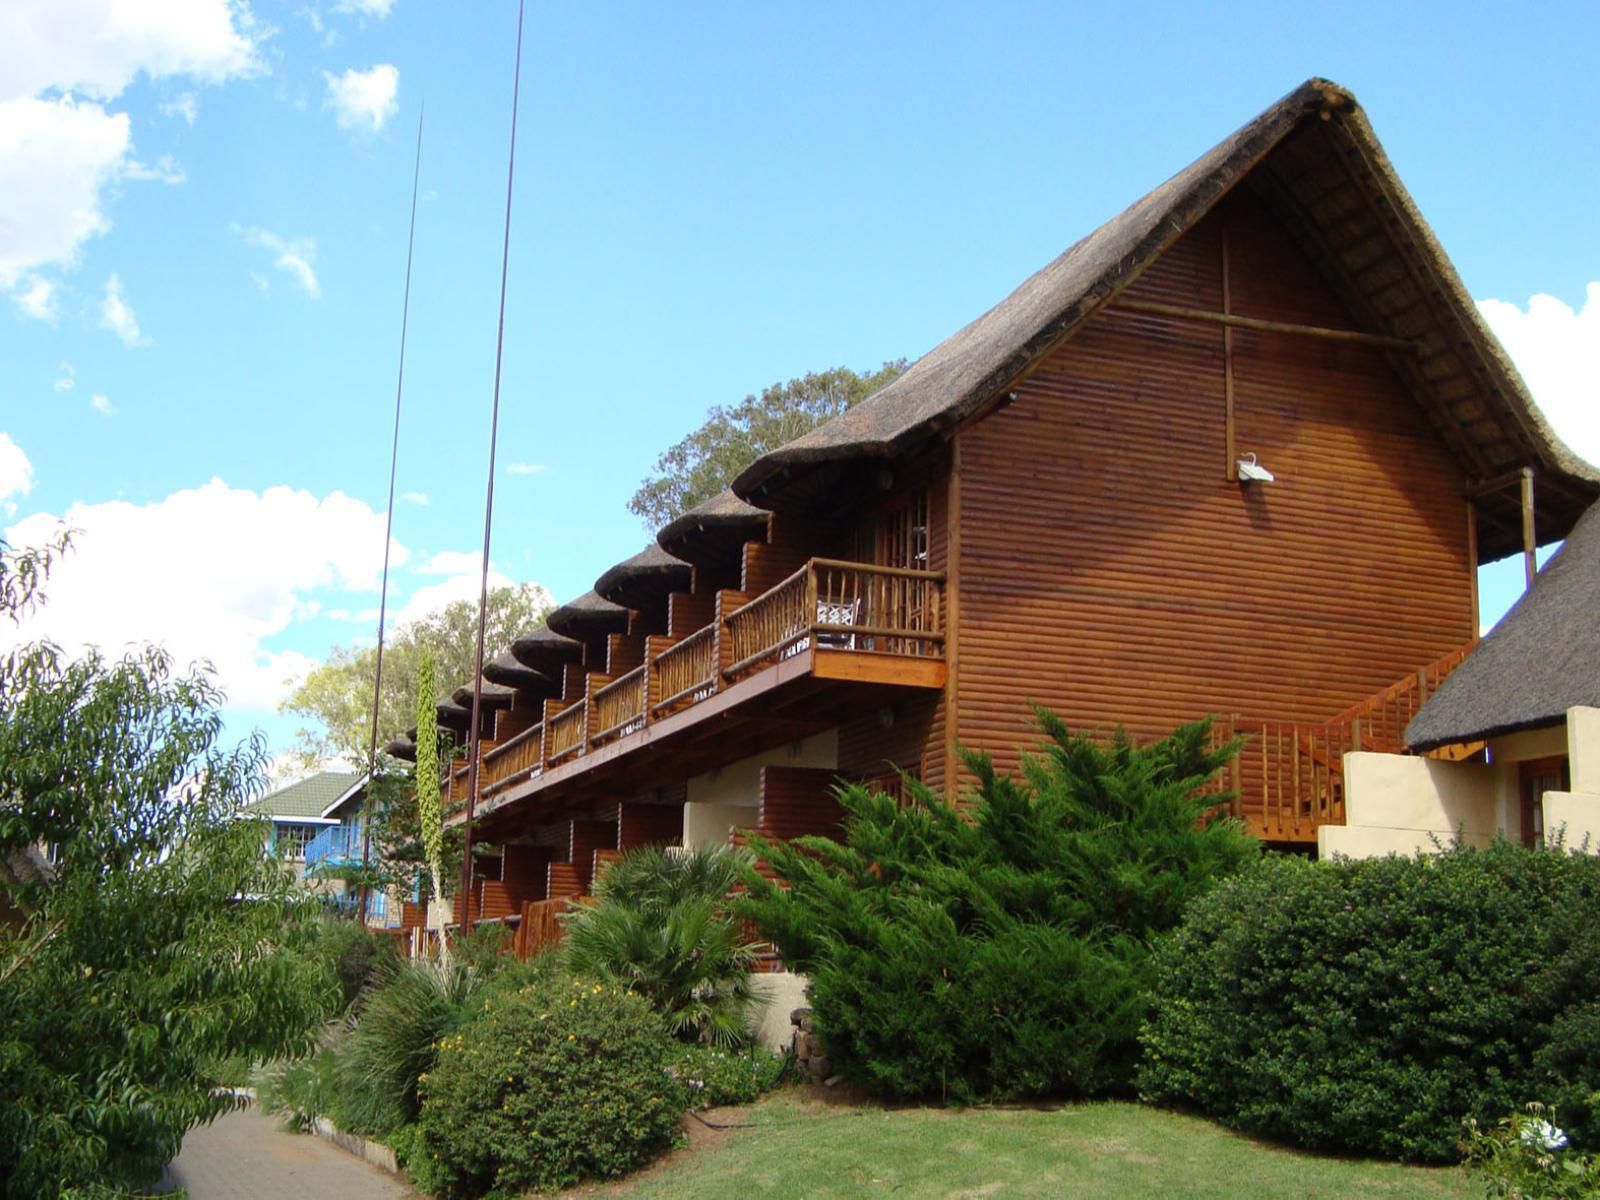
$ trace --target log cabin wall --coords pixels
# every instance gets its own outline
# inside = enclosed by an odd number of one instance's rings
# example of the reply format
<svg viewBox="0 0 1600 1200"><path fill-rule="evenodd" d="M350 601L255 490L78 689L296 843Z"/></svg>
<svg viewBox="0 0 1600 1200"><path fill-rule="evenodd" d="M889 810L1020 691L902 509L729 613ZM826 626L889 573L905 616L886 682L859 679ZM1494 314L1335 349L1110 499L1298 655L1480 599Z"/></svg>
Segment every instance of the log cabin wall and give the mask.
<svg viewBox="0 0 1600 1200"><path fill-rule="evenodd" d="M1016 399L957 432L954 590L951 694L960 699L952 741L991 751L1006 770L1034 740L1026 702L1044 703L1076 727L1123 726L1149 736L1206 713L1320 722L1464 642L1474 633L1473 568L1462 473L1376 347L1236 328L1232 334L1236 454L1255 453L1277 482L1241 485L1226 479L1224 329L1215 324L1119 311L1113 302L1015 387ZM1356 327L1261 203L1237 191L1132 284L1122 298L1221 311L1223 242L1226 227L1230 312L1328 327Z"/></svg>

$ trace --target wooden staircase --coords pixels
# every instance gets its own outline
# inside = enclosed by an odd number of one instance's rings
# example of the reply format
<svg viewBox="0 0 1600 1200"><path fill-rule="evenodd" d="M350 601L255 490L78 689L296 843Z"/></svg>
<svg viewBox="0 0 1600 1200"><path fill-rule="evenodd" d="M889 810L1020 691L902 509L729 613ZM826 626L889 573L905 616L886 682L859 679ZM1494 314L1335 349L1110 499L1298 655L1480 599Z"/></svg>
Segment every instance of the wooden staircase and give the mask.
<svg viewBox="0 0 1600 1200"><path fill-rule="evenodd" d="M1235 796L1233 810L1259 838L1274 842L1314 842L1319 825L1345 823L1343 755L1354 750L1409 755L1403 736L1405 728L1427 700L1473 648L1470 641L1320 724L1297 724L1235 717L1218 723L1222 737L1243 736L1246 741L1232 765L1229 785ZM1481 744L1434 752L1433 756L1460 760L1481 750Z"/></svg>

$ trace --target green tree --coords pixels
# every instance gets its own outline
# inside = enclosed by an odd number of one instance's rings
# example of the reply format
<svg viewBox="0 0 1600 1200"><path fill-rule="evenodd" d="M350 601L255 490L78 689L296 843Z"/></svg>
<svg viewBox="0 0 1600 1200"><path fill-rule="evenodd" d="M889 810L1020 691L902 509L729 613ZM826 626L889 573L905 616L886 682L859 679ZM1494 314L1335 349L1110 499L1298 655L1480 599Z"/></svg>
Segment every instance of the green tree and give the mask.
<svg viewBox="0 0 1600 1200"><path fill-rule="evenodd" d="M260 741L230 751L218 747L220 695L207 673L178 674L165 654L147 647L111 661L94 652L73 661L49 644L22 644L0 657L0 865L48 847L52 865L46 871L0 871L0 1002L0 1190L17 1197L119 1194L151 1184L187 1129L229 1108L212 1066L231 1056L258 1058L304 1048L310 1031L336 1004L336 985L324 959L314 954L315 912L290 874L263 854L264 826L238 817L240 802L263 787ZM0 542L0 616L14 620L37 599L50 552L11 552Z"/></svg>
<svg viewBox="0 0 1600 1200"><path fill-rule="evenodd" d="M1159 742L1138 746L1120 733L1108 745L1070 732L1052 714L1035 710L1045 740L1037 754L1024 757L1020 779L1000 776L985 755L965 756L978 784L966 807L913 783L911 806L856 785L841 792L848 840L807 837L786 844L751 835L750 845L769 862L778 882L749 871L749 897L741 907L792 968L810 975L814 1017L837 1070L887 1096L961 1101L1121 1091L1130 1086L1150 974L1151 944L1178 923L1188 903L1251 860L1259 849L1239 822L1219 816L1226 798L1202 787L1237 747L1213 747L1207 722L1186 725Z"/></svg>
<svg viewBox="0 0 1600 1200"><path fill-rule="evenodd" d="M312 719L317 726L298 730L292 757L298 765L313 771L336 759L364 765L370 737L372 702L377 663L375 646L335 647L326 662L312 669L280 706L280 710ZM476 656L477 604L462 599L394 631L385 644L378 735L379 749L413 725L421 654L432 653L442 696L471 681ZM485 643L491 654L542 621L551 604L547 591L534 583L493 590L489 593Z"/></svg>
<svg viewBox="0 0 1600 1200"><path fill-rule="evenodd" d="M908 364L901 358L863 375L842 366L774 384L732 406L713 405L701 427L662 453L627 507L653 531L729 486L735 477L760 456L789 442L848 409L900 375Z"/></svg>

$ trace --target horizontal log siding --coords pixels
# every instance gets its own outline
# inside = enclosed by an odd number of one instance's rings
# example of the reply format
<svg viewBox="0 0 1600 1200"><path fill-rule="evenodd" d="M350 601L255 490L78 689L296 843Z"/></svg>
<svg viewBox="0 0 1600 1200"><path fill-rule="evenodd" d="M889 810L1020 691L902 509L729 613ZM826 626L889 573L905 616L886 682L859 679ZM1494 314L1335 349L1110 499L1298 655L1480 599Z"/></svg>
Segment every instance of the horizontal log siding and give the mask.
<svg viewBox="0 0 1600 1200"><path fill-rule="evenodd" d="M1256 453L1279 481L1242 488L1225 480L1222 330L1218 325L1117 312L1113 305L1051 355L1017 388L1019 399L959 432L961 461L957 732L963 746L990 750L1005 768L1032 739L1027 700L1043 703L1077 726L1123 725L1146 736L1206 712L1320 722L1463 642L1472 634L1471 587L1462 476L1375 348L1235 329L1236 451ZM1232 311L1347 328L1351 324L1279 229L1247 203L1229 201ZM1220 310L1220 224L1215 214L1171 249L1129 289L1129 298Z"/></svg>

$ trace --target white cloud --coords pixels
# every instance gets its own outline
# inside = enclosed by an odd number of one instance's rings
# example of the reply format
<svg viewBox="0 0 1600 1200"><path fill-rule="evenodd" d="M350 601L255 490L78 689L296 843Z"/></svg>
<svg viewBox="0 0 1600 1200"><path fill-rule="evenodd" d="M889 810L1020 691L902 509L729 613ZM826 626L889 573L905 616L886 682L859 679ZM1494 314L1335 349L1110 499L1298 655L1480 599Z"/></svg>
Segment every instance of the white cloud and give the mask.
<svg viewBox="0 0 1600 1200"><path fill-rule="evenodd" d="M481 583L478 572L475 567L470 573L452 575L436 583L417 589L393 616L391 628L398 628L418 620L456 601L466 600L476 607L479 600ZM514 580L500 572L491 569L487 583L491 590L516 585ZM544 602L551 603L546 592ZM476 560L478 555L466 556Z"/></svg>
<svg viewBox="0 0 1600 1200"><path fill-rule="evenodd" d="M130 146L128 115L108 113L101 105L64 96L58 99L23 97L0 100L0 288L12 289L24 273L39 267L71 265L81 244L111 227L102 207L102 192L121 175Z"/></svg>
<svg viewBox="0 0 1600 1200"><path fill-rule="evenodd" d="M474 579L478 578L481 569L482 557L480 552L443 551L433 554L424 562L414 568L419 574L440 575L469 575Z"/></svg>
<svg viewBox="0 0 1600 1200"><path fill-rule="evenodd" d="M232 230L248 244L268 250L274 255L273 266L290 276L310 298L320 298L320 285L312 265L316 252L316 241L311 238L286 238L270 231L256 227L244 228L234 225ZM266 291L265 280L253 271L252 276L260 290Z"/></svg>
<svg viewBox="0 0 1600 1200"><path fill-rule="evenodd" d="M167 154L162 156L152 165L139 162L130 158L123 169L123 178L140 182L159 182L171 185L185 182L186 176L181 166L177 164L172 155Z"/></svg>
<svg viewBox="0 0 1600 1200"><path fill-rule="evenodd" d="M12 497L25 495L31 491L33 484L33 467L25 453L8 434L0 432L0 510L9 516L14 514L17 506Z"/></svg>
<svg viewBox="0 0 1600 1200"><path fill-rule="evenodd" d="M75 386L75 369L71 363L63 361L58 368L59 373L52 386L54 391L59 392L71 391Z"/></svg>
<svg viewBox="0 0 1600 1200"><path fill-rule="evenodd" d="M104 416L109 417L116 415L117 410L111 403L106 395L102 393L93 393L90 399L90 406L97 412Z"/></svg>
<svg viewBox="0 0 1600 1200"><path fill-rule="evenodd" d="M5 531L14 546L42 544L64 523L76 531L73 552L58 563L47 588L47 603L15 633L0 628L0 639L50 637L70 650L93 643L114 654L129 643L153 641L164 645L181 664L204 659L213 662L233 708L270 709L287 691L287 682L313 665L304 652L269 648L268 643L313 615L321 592L376 594L382 562L384 517L364 503L337 492L325 497L282 486L257 493L213 481L143 505L120 501L72 505L62 517L35 513ZM403 564L407 550L395 543L392 558Z"/></svg>
<svg viewBox="0 0 1600 1200"><path fill-rule="evenodd" d="M125 0L7 0L0 8L0 96L30 96L50 88L75 91L104 100L115 98L141 73L151 78L184 75L215 84L262 69L251 34L253 26L246 6L230 0L163 0L159 3L130 3Z"/></svg>
<svg viewBox="0 0 1600 1200"><path fill-rule="evenodd" d="M71 267L83 242L111 228L104 208L107 188L123 177L142 178L151 170L132 162L129 115L106 109L136 77L188 76L203 82L220 82L260 70L255 41L263 36L242 0L165 0L155 4L124 0L6 0L0 7L0 291L10 291L24 272L50 266ZM193 111L192 98L172 102L180 115ZM159 175L170 180L176 172L166 168Z"/></svg>
<svg viewBox="0 0 1600 1200"><path fill-rule="evenodd" d="M532 475L544 472L549 468L544 464L535 464L520 462L512 462L507 469L511 474L523 476Z"/></svg>
<svg viewBox="0 0 1600 1200"><path fill-rule="evenodd" d="M159 109L164 115L180 117L190 126L195 125L198 115L198 101L194 92L185 92L180 94L172 100L161 104Z"/></svg>
<svg viewBox="0 0 1600 1200"><path fill-rule="evenodd" d="M386 18L392 9L394 0L337 0L333 10L340 13L375 17L379 19Z"/></svg>
<svg viewBox="0 0 1600 1200"><path fill-rule="evenodd" d="M417 491L409 491L401 493L400 497L401 501L411 503L420 506L428 506L430 502L429 496L425 493Z"/></svg>
<svg viewBox="0 0 1600 1200"><path fill-rule="evenodd" d="M30 276L23 279L13 297L20 311L27 317L54 323L58 314L58 309L55 297L56 285L50 281L37 276Z"/></svg>
<svg viewBox="0 0 1600 1200"><path fill-rule="evenodd" d="M340 75L324 72L328 93L324 104L333 110L339 127L348 131L378 132L397 110L398 69L391 64L379 64L363 72L351 68Z"/></svg>
<svg viewBox="0 0 1600 1200"><path fill-rule="evenodd" d="M1479 301L1479 309L1514 360L1535 399L1558 435L1577 453L1593 464L1600 464L1600 282L1590 282L1581 308L1576 311L1558 298L1543 294L1533 295L1525 310L1513 303L1492 299Z"/></svg>
<svg viewBox="0 0 1600 1200"><path fill-rule="evenodd" d="M107 279L100 307L100 326L115 334L126 346L133 347L148 345L150 340L142 334L135 313L124 297L120 277L114 273Z"/></svg>

